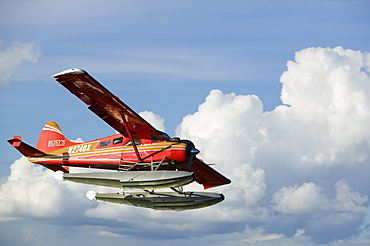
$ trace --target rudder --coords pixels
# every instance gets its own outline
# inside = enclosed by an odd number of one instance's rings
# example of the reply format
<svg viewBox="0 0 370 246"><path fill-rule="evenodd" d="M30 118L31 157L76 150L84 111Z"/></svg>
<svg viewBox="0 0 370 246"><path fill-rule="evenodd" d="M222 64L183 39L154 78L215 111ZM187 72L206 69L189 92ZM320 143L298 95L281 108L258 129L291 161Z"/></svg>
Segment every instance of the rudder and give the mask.
<svg viewBox="0 0 370 246"><path fill-rule="evenodd" d="M45 153L62 148L63 147L69 146L74 144L74 143L66 139L63 134L60 128L55 122L51 121L48 121L44 126L40 134L40 135L36 148Z"/></svg>

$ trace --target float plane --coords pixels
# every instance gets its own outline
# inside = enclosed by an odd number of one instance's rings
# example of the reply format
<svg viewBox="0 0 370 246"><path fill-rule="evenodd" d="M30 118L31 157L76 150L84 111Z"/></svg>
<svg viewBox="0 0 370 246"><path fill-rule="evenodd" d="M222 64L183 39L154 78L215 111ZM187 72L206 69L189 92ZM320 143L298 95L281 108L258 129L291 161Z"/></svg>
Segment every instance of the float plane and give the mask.
<svg viewBox="0 0 370 246"><path fill-rule="evenodd" d="M104 193L88 192L87 196L98 201L103 201L161 210L185 210L206 207L220 202L224 200L223 194L210 192L184 191L182 187L194 181L202 185L206 189L231 183L231 181L195 156L200 152L190 140L181 139L176 137L172 138L167 134L156 129L86 72L82 69L72 68L56 74L52 76L63 86L87 105L90 110L118 132L118 134L86 142L80 143L69 141L63 134L59 126L53 121L47 122L41 132L37 145L33 147L22 141L22 136L15 136L7 141L33 163L39 164L60 174L64 180L80 183L120 188L124 191L119 193ZM81 173L69 173L69 167L74 167L112 170ZM163 188L172 188L170 192L154 191ZM128 190L141 190L138 192L126 191Z"/></svg>

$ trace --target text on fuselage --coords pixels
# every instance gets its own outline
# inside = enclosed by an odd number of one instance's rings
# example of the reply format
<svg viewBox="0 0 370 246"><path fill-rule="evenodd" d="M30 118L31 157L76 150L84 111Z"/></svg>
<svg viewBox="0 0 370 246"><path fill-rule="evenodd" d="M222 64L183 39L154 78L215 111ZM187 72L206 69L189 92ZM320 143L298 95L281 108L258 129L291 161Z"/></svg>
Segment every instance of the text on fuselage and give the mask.
<svg viewBox="0 0 370 246"><path fill-rule="evenodd" d="M86 144L82 145L77 145L70 147L69 146L68 153L78 153L90 151L91 145L92 144Z"/></svg>

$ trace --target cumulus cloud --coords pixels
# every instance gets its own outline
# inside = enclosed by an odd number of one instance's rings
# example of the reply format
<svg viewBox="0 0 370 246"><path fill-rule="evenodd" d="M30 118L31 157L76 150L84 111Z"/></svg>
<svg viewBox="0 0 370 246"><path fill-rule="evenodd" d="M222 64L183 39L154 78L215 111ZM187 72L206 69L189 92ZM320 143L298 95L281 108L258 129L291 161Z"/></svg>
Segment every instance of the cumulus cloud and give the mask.
<svg viewBox="0 0 370 246"><path fill-rule="evenodd" d="M369 190L365 188L370 185L367 175L360 173L369 173L370 131L368 124L370 120L370 82L368 70L368 54L336 47L337 48L308 48L295 53L295 60L287 62L287 69L280 78L282 85L281 99L283 104L268 112L262 112L263 104L257 96L247 95L224 94L217 90L212 91L195 114L186 116L177 130L177 135L193 140L205 161L221 163L216 167L231 178L233 183L223 188L227 198L223 208L244 208L238 216L245 219L246 225L257 224L266 230L266 233L274 233L292 236L299 230L316 242L325 243L355 235L363 222L368 205ZM246 214L255 214L253 222L247 220Z"/></svg>
<svg viewBox="0 0 370 246"><path fill-rule="evenodd" d="M106 237L118 238L122 235L141 235L144 230L147 237L167 237L182 238L221 234L237 235L237 242L265 241L273 243L277 240L296 243L303 242L328 243L358 236L361 231L369 227L365 217L369 207L370 183L368 176L370 172L370 129L367 124L370 120L370 82L368 68L368 53L337 48L309 48L297 52L294 61L287 62L287 69L280 78L282 85L281 99L283 104L268 112L263 112L263 102L255 95L226 94L213 89L194 114L186 116L176 130L178 136L192 140L201 152L199 156L207 162L218 164L213 167L232 179L232 184L213 189L225 193L226 201L211 207L182 213L157 211L105 203L92 203L83 198L86 186L73 184L63 185L54 180L50 171L25 163L22 159L12 165L12 172L6 183L1 186L0 213L8 218L25 216L44 217L43 211L47 211L50 217L59 218L65 209L75 206L74 215L78 214L85 219L105 221L106 228L98 228L97 233ZM159 129L164 129L164 120L149 111L140 114ZM40 201L50 196L50 200L38 208ZM72 220L71 215L66 216Z"/></svg>
<svg viewBox="0 0 370 246"><path fill-rule="evenodd" d="M27 162L26 158L23 157L15 162L11 167L11 173L6 183L2 185L0 191L1 196L0 204L1 208L0 210L2 215L6 215L17 214L18 216L23 215L28 215L38 217L53 217L58 216L60 212L57 204L61 202L61 194L59 190L54 188L55 182L49 178L46 172L42 171L42 167L33 165ZM33 180L39 180L35 184Z"/></svg>
<svg viewBox="0 0 370 246"><path fill-rule="evenodd" d="M358 51L346 50L340 47L332 49L326 48L309 48L296 53L295 61L288 61L288 70L280 77L283 85L281 99L284 104L291 105L288 110L284 105L274 111L273 115L279 116L286 113L284 118L275 119L290 122L280 123L285 131L290 130L286 127L292 127L293 132L310 141L304 144L311 144L311 148L306 149L306 154L301 154L302 161L312 163L329 165L345 161L352 162L356 161L361 162L368 158L366 148L369 142L369 132L366 127L369 117L370 91L369 74L364 72L362 68L367 65L364 62L364 54ZM353 150L347 153L348 148Z"/></svg>
<svg viewBox="0 0 370 246"><path fill-rule="evenodd" d="M275 193L272 199L272 203L276 204L275 210L279 212L286 213L300 214L317 212L325 208L328 204L326 197L322 193L322 189L314 184L315 183L309 182L311 183L305 183L299 187L282 187L279 191Z"/></svg>
<svg viewBox="0 0 370 246"><path fill-rule="evenodd" d="M139 115L142 117L153 126L157 129L161 131L165 132L165 128L164 123L165 120L158 115L154 114L153 112L147 111L144 111L139 113Z"/></svg>
<svg viewBox="0 0 370 246"><path fill-rule="evenodd" d="M16 70L24 61L28 61L33 63L37 62L41 54L34 46L32 43L13 42L5 47L0 51L0 87L3 87L9 85L11 81L11 77L12 77ZM0 42L0 46L3 46L2 42Z"/></svg>
<svg viewBox="0 0 370 246"><path fill-rule="evenodd" d="M0 219L7 219L27 217L42 218L52 218L61 217L66 213L71 214L80 213L84 206L88 206L88 202L78 197L84 198L84 192L81 187L73 183L66 183L59 181L54 178L54 172L47 170L40 166L30 163L24 156L15 161L11 166L11 173L6 182L0 188Z"/></svg>
<svg viewBox="0 0 370 246"><path fill-rule="evenodd" d="M275 211L290 214L295 214L316 213L324 211L359 213L364 213L367 208L361 205L366 204L368 200L366 195L363 196L357 192L355 192L350 188L345 180L340 180L335 185L336 195L331 201L326 195L323 194L323 189L312 182L308 183L304 183L300 186L287 187L283 187L273 195L272 203L276 205Z"/></svg>

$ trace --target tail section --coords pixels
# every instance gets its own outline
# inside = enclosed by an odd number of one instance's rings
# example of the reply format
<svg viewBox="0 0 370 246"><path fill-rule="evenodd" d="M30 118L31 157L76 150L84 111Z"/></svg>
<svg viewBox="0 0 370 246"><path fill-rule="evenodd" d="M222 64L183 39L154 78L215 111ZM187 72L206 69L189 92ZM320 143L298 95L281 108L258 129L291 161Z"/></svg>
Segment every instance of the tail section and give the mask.
<svg viewBox="0 0 370 246"><path fill-rule="evenodd" d="M21 136L14 136L13 139L9 139L8 142L15 148L30 160L31 162L43 165L45 167L54 171L62 171L67 174L69 171L68 167L64 167L60 165L49 164L43 163L42 158L60 158L54 154L49 152L69 146L74 145L74 143L66 139L62 133L58 125L54 121L50 121L46 123L40 135L36 148L33 147L22 141Z"/></svg>
<svg viewBox="0 0 370 246"><path fill-rule="evenodd" d="M55 122L51 121L50 121L46 123L41 132L40 135L36 148L41 151L46 153L52 151L68 146L73 145L74 143L66 139L62 133L61 129L60 128Z"/></svg>

